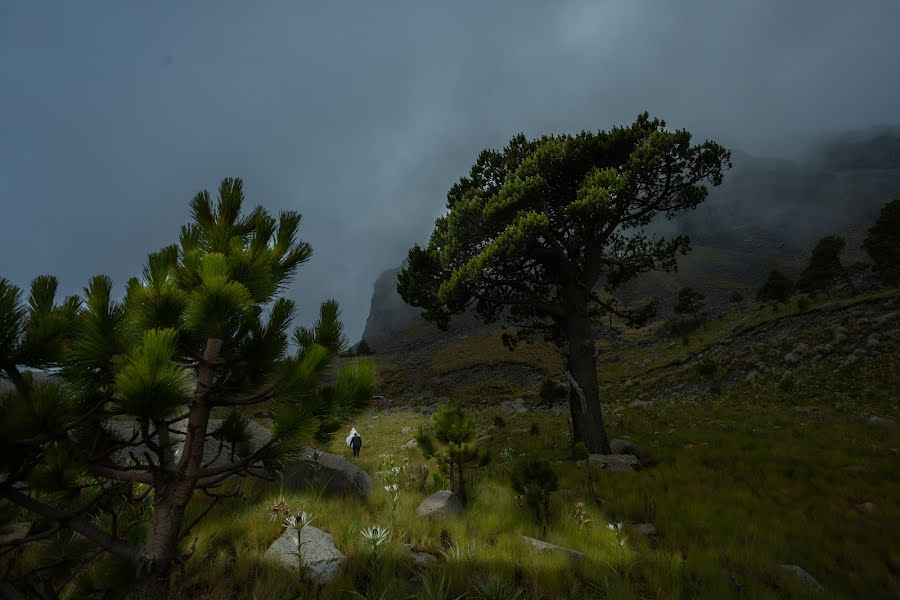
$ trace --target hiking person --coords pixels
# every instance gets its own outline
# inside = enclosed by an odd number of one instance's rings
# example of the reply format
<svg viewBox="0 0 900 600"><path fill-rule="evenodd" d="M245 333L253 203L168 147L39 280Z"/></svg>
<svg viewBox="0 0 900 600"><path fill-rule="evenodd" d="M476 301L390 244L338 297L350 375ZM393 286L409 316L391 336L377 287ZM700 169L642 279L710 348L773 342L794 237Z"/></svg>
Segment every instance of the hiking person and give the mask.
<svg viewBox="0 0 900 600"><path fill-rule="evenodd" d="M351 439L350 443L350 447L352 448L354 457L358 457L362 446L362 439L358 432L356 432Z"/></svg>
<svg viewBox="0 0 900 600"><path fill-rule="evenodd" d="M351 441L354 436L358 435L357 431L354 426L354 428L352 428L349 434L346 438L346 443L348 447L351 447Z"/></svg>

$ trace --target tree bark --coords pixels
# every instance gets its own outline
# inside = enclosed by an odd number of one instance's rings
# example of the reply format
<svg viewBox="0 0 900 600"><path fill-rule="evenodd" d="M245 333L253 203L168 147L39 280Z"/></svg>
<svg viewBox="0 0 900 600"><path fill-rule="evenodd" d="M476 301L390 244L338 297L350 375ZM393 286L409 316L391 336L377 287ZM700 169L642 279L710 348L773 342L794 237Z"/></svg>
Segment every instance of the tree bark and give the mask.
<svg viewBox="0 0 900 600"><path fill-rule="evenodd" d="M206 345L202 362L198 372L198 383L191 406L181 459L171 470L161 467L154 485L154 506L150 529L138 559L138 569L135 587L132 596L135 600L164 600L168 597L169 577L178 557L177 552L185 510L192 496L201 471L208 423L211 409L207 396L213 384L215 368L221 349L221 340L209 339ZM166 453L172 449L162 449Z"/></svg>
<svg viewBox="0 0 900 600"><path fill-rule="evenodd" d="M460 463L458 466L458 479L459 497L461 502L465 507L467 504L467 494L464 476L463 467Z"/></svg>
<svg viewBox="0 0 900 600"><path fill-rule="evenodd" d="M594 350L593 328L590 319L585 316L569 319L567 330L568 345L567 376L570 381L570 408L572 419L574 441L584 443L591 454L598 453L607 454L611 453L609 442L603 421L600 403L596 361Z"/></svg>

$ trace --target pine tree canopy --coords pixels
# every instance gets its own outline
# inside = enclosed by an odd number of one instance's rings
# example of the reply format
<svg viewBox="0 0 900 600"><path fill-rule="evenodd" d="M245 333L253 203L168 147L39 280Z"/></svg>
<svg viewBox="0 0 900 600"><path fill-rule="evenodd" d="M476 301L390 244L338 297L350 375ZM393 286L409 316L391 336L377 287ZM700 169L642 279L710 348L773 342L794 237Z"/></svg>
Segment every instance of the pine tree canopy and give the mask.
<svg viewBox="0 0 900 600"><path fill-rule="evenodd" d="M101 275L90 279L82 297L55 302L57 280L44 276L35 279L27 299L9 282L0 278L0 373L13 384L0 394L0 497L33 514L29 517L77 531L89 543L129 565L143 594L165 580L178 559L178 540L187 533L181 521L195 490L218 497L228 491L228 477L253 475L267 478L300 446L335 430L340 421L369 402L374 384L371 364L359 362L333 370L334 358L347 346L336 301L325 301L314 327L294 329L295 351L289 347L289 330L295 315L295 303L281 296L300 266L311 257L311 246L297 238L301 215L286 211L274 217L260 206L245 214L241 179L225 179L215 202L203 191L190 202L192 221L181 229L179 242L149 255L141 274L128 282L123 301L114 299L112 280ZM266 414L271 439L253 439L246 409ZM131 538L122 537L103 515L136 522ZM203 455L209 441L229 458L223 461ZM31 369L55 368L56 374L48 378L32 373Z"/></svg>

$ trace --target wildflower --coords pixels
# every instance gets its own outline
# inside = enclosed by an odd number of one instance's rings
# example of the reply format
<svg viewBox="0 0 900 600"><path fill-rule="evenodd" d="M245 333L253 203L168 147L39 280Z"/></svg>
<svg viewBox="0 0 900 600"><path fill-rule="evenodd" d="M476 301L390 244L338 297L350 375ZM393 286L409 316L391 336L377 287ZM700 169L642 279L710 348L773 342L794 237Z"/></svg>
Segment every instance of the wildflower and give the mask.
<svg viewBox="0 0 900 600"><path fill-rule="evenodd" d="M622 528L622 524L621 522L617 522L615 523L610 523L609 522L608 527L610 530L618 532Z"/></svg>
<svg viewBox="0 0 900 600"><path fill-rule="evenodd" d="M388 541L391 532L388 529L377 526L373 526L373 527L362 530L361 534L365 540L372 544L373 550Z"/></svg>
<svg viewBox="0 0 900 600"><path fill-rule="evenodd" d="M390 493L396 493L399 489L399 488L398 484L392 484L384 486L385 491L386 491Z"/></svg>

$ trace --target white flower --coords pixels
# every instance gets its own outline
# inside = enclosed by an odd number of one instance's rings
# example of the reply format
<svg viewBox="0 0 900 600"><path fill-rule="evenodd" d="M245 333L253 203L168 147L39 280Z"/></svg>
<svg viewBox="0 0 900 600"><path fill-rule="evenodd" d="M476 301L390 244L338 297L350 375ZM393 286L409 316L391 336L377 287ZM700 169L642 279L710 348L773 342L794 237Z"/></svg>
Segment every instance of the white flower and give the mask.
<svg viewBox="0 0 900 600"><path fill-rule="evenodd" d="M376 548L388 541L390 533L388 529L377 526L373 526L373 527L362 530L361 534L365 540L372 544Z"/></svg>
<svg viewBox="0 0 900 600"><path fill-rule="evenodd" d="M617 531L621 530L622 526L622 522L618 522L616 523L610 523L608 524L608 528L613 531Z"/></svg>
<svg viewBox="0 0 900 600"><path fill-rule="evenodd" d="M296 515L288 515L284 518L283 525L286 528L294 528L299 530L313 521L315 517L304 511Z"/></svg>
<svg viewBox="0 0 900 600"><path fill-rule="evenodd" d="M283 523L284 528L296 528L297 520L295 516L289 514L284 518Z"/></svg>
<svg viewBox="0 0 900 600"><path fill-rule="evenodd" d="M384 486L385 491L389 492L390 493L396 493L399 489L399 488L398 484L392 484Z"/></svg>

